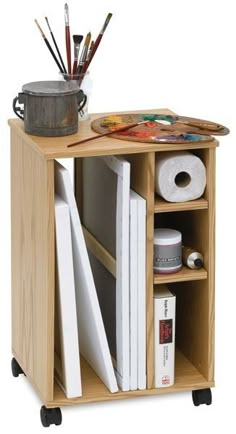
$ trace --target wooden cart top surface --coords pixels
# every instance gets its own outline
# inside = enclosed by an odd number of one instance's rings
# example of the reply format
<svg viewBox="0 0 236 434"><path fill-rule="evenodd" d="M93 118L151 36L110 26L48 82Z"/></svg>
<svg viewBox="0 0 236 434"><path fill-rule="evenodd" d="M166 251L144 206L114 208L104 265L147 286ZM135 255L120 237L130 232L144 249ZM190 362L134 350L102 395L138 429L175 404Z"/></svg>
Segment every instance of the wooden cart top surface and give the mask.
<svg viewBox="0 0 236 434"><path fill-rule="evenodd" d="M183 144L158 144L152 143L134 142L107 137L100 138L95 141L82 144L71 148L67 148L68 144L78 141L97 134L91 128L91 122L95 119L112 113L101 113L97 114L92 114L90 120L79 122L79 130L76 134L60 137L42 137L25 134L23 121L19 119L10 119L8 122L11 128L20 136L38 153L47 160L51 160L57 158L62 158L83 157L103 155L134 154L132 153L157 152L162 151L185 150L208 148L214 148L219 145L216 139L208 142ZM155 113L176 114L168 109L153 109L149 110L132 111L132 113ZM121 113L130 113L128 112L118 112Z"/></svg>

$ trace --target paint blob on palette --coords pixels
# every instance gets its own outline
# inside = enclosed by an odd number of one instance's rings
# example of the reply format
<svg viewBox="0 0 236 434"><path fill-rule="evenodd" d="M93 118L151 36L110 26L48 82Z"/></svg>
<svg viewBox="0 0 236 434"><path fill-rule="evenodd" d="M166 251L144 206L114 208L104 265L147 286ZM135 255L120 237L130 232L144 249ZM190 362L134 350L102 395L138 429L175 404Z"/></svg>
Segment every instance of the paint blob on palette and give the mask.
<svg viewBox="0 0 236 434"><path fill-rule="evenodd" d="M229 133L229 130L225 127L219 124L212 122L199 119L175 115L157 114L134 114L130 114L119 114L111 115L97 119L91 125L93 130L101 134L114 131L113 137L126 140L135 141L157 143L184 143L210 141L215 139L210 135L225 135ZM139 123L138 125L124 131L118 131L122 128L135 123Z"/></svg>

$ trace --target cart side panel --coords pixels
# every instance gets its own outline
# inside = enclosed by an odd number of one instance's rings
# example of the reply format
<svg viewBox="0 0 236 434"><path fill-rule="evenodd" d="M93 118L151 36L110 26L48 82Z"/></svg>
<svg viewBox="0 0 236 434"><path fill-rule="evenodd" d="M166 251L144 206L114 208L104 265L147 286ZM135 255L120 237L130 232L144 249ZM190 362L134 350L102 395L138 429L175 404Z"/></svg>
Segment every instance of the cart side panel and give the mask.
<svg viewBox="0 0 236 434"><path fill-rule="evenodd" d="M12 352L44 402L53 399L54 361L54 245L54 161L46 161L28 145L23 136L19 136L12 126L11 135L11 188L12 250Z"/></svg>

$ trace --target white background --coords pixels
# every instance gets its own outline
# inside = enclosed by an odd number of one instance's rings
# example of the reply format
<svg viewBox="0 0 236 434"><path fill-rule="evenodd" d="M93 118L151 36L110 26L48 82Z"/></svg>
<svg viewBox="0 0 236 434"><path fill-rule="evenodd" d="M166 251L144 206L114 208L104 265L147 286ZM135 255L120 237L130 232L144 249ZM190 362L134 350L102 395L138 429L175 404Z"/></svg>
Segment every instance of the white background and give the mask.
<svg viewBox="0 0 236 434"><path fill-rule="evenodd" d="M186 433L215 432L217 428L226 432L235 430L235 319L236 288L234 276L235 260L235 218L233 208L235 200L235 95L235 84L236 76L235 61L236 21L233 0L172 0L166 1L70 0L71 33L85 33L91 30L94 36L98 33L107 13L112 11L114 15L90 69L93 80L93 92L90 104L90 112L98 112L169 107L179 114L204 118L227 125L232 130L230 135L221 139L221 146L217 152L217 221L216 232L217 246L216 279L216 387L213 391L213 405L195 408L192 404L190 392L160 397L150 397L112 403L103 403L63 409L63 423L61 427L50 427L51 431L78 433L90 433L153 432L179 432ZM0 337L1 341L0 366L1 380L0 431L7 433L14 430L22 433L26 431L41 432L42 428L39 419L40 401L25 378L13 379L10 370L11 351L10 334L10 228L9 165L9 130L6 119L14 116L11 107L13 97L21 90L21 86L30 81L58 78L58 72L32 19L38 18L45 29L44 15L48 16L59 44L64 49L64 26L63 1L22 1L4 0L1 9L1 79L0 122L1 134L0 157L0 189L1 199L0 226L1 230L0 255Z"/></svg>

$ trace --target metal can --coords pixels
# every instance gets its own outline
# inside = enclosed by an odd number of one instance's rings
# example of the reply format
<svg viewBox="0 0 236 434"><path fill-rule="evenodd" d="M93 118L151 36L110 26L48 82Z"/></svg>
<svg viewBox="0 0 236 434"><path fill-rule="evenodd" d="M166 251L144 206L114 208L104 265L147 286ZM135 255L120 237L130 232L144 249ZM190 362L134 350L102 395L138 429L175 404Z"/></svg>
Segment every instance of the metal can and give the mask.
<svg viewBox="0 0 236 434"><path fill-rule="evenodd" d="M18 117L24 121L24 129L26 133L39 136L45 136L52 137L63 136L72 134L78 132L78 111L82 109L86 102L86 97L83 92L79 87L76 81L39 81L26 84L22 87L22 91L13 101L13 110ZM17 106L17 103L22 104L24 107Z"/></svg>
<svg viewBox="0 0 236 434"><path fill-rule="evenodd" d="M164 228L158 228L160 229L155 229L154 234L154 273L167 274L174 273L178 271L182 268L182 233L174 229Z"/></svg>

